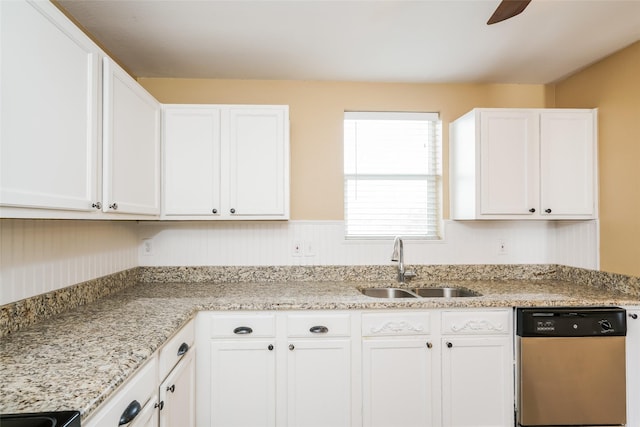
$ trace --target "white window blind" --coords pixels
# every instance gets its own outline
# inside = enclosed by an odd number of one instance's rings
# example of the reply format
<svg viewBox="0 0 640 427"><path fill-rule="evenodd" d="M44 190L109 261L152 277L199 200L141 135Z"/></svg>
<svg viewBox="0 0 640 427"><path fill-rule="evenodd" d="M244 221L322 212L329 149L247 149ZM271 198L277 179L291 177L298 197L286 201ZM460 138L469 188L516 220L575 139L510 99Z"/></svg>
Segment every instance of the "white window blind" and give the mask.
<svg viewBox="0 0 640 427"><path fill-rule="evenodd" d="M437 113L346 112L344 118L344 181L346 238L380 238L397 236L439 239L441 219L441 123Z"/></svg>

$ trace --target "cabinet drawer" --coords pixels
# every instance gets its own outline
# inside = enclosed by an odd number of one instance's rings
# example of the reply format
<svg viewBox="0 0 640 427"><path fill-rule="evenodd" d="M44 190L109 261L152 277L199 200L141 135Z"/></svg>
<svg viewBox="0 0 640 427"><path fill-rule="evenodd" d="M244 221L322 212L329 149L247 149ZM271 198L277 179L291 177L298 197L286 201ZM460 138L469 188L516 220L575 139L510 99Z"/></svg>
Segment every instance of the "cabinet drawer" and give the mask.
<svg viewBox="0 0 640 427"><path fill-rule="evenodd" d="M442 333L446 335L466 335L509 334L510 330L510 311L504 310L498 311L446 311L442 313Z"/></svg>
<svg viewBox="0 0 640 427"><path fill-rule="evenodd" d="M275 315L267 313L254 313L252 314L232 314L214 315L211 319L211 337L231 337L240 338L245 337L249 338L256 337L274 337L276 328L275 323Z"/></svg>
<svg viewBox="0 0 640 427"><path fill-rule="evenodd" d="M164 344L159 353L159 372L158 378L162 381L189 349L193 346L194 340L194 322L191 321L181 329L168 341Z"/></svg>
<svg viewBox="0 0 640 427"><path fill-rule="evenodd" d="M345 312L340 314L292 314L287 317L287 329L289 337L312 337L335 336L350 336L350 315Z"/></svg>
<svg viewBox="0 0 640 427"><path fill-rule="evenodd" d="M94 415L89 418L86 425L88 427L117 426L124 411L135 401L139 404L141 409L148 404L155 405L150 401L151 397L155 395L157 383L157 360L155 356L150 360L125 383L120 387L116 393L103 404Z"/></svg>
<svg viewBox="0 0 640 427"><path fill-rule="evenodd" d="M430 313L424 312L410 312L388 313L365 313L362 317L362 336L381 336L398 335L398 336L430 334L431 330Z"/></svg>

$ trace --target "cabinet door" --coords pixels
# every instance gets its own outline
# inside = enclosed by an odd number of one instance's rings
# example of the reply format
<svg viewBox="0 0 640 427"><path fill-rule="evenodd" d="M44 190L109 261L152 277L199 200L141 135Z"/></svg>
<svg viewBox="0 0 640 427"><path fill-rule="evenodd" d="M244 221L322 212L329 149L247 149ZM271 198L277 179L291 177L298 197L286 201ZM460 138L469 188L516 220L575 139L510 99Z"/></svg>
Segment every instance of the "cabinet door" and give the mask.
<svg viewBox="0 0 640 427"><path fill-rule="evenodd" d="M589 217L595 215L596 155L594 121L594 112L567 112L551 111L541 113L541 149L541 214L554 216Z"/></svg>
<svg viewBox="0 0 640 427"><path fill-rule="evenodd" d="M100 67L98 48L49 2L29 3L25 1L0 1L1 75L0 92L0 205L11 206L71 210L92 210L92 204L98 203L98 143L99 105L98 82Z"/></svg>
<svg viewBox="0 0 640 427"><path fill-rule="evenodd" d="M314 426L321 427L330 426L335 427L351 425L352 409L351 354L350 348L351 344L349 339L319 339L315 340L290 340L287 361L288 371L287 384L288 426L307 427Z"/></svg>
<svg viewBox="0 0 640 427"><path fill-rule="evenodd" d="M480 113L480 215L532 215L538 208L539 157L538 150L538 120L535 112L526 110L520 111L484 111Z"/></svg>
<svg viewBox="0 0 640 427"><path fill-rule="evenodd" d="M513 426L514 418L513 363L511 339L507 337L471 338L452 337L442 339L442 411L443 427L484 427Z"/></svg>
<svg viewBox="0 0 640 427"><path fill-rule="evenodd" d="M194 353L190 350L176 366L160 386L159 395L160 400L163 404L160 411L159 420L159 427L172 427L176 426L187 427L195 427L195 370Z"/></svg>
<svg viewBox="0 0 640 427"><path fill-rule="evenodd" d="M211 399L209 403L211 427L252 427L275 426L276 385L275 378L275 353L272 341L264 340L250 340L222 341L212 340L211 345L211 375L209 380L211 389Z"/></svg>
<svg viewBox="0 0 640 427"><path fill-rule="evenodd" d="M103 196L103 211L108 212L153 215L160 214L159 194L160 184L160 148L159 129L160 107L158 102L123 70L109 59L105 57L104 64L103 148L104 179Z"/></svg>
<svg viewBox="0 0 640 427"><path fill-rule="evenodd" d="M212 106L205 108L191 108L169 107L164 110L164 146L163 155L164 169L163 180L164 184L163 193L164 215L173 216L204 215L209 216L221 214L220 193L221 178L220 139L220 109Z"/></svg>
<svg viewBox="0 0 640 427"><path fill-rule="evenodd" d="M362 353L363 385L363 424L367 427L421 427L438 425L433 403L433 349L427 337L414 337L403 339L364 339Z"/></svg>
<svg viewBox="0 0 640 427"><path fill-rule="evenodd" d="M235 216L271 216L286 219L288 215L288 164L289 160L288 107L234 107L229 110L229 172L229 213Z"/></svg>
<svg viewBox="0 0 640 427"><path fill-rule="evenodd" d="M640 307L627 307L628 320L627 325L626 350L626 367L627 389L627 426L632 427L640 427L640 407L637 402L640 402Z"/></svg>

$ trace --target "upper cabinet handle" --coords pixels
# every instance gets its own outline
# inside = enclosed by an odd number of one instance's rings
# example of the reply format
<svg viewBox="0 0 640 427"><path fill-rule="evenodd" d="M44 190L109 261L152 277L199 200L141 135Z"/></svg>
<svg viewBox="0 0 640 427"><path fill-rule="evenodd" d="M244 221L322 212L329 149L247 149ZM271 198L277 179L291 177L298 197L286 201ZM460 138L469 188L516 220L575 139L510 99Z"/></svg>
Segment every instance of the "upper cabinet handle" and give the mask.
<svg viewBox="0 0 640 427"><path fill-rule="evenodd" d="M310 332L316 334L324 334L329 332L329 329L325 326L314 326L310 328Z"/></svg>
<svg viewBox="0 0 640 427"><path fill-rule="evenodd" d="M188 344L186 343L182 343L179 348L177 352L177 356L181 356L185 354L189 349L190 348Z"/></svg>
<svg viewBox="0 0 640 427"><path fill-rule="evenodd" d="M244 335L245 334L250 334L253 332L252 328L245 326L242 326L238 327L233 330L234 334Z"/></svg>

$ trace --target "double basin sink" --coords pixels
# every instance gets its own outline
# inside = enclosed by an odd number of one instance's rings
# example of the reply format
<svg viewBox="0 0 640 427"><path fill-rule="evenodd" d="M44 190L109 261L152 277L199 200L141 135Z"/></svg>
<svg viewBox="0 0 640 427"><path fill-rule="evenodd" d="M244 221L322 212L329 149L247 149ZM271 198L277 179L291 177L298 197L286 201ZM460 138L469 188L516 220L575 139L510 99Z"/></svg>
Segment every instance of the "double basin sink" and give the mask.
<svg viewBox="0 0 640 427"><path fill-rule="evenodd" d="M366 288L360 289L361 293L366 296L378 298L387 298L391 299L404 298L443 298L466 297L473 297L482 296L478 293L465 288L453 287L428 287L414 288L410 290L401 288L385 287L379 287L377 288Z"/></svg>

